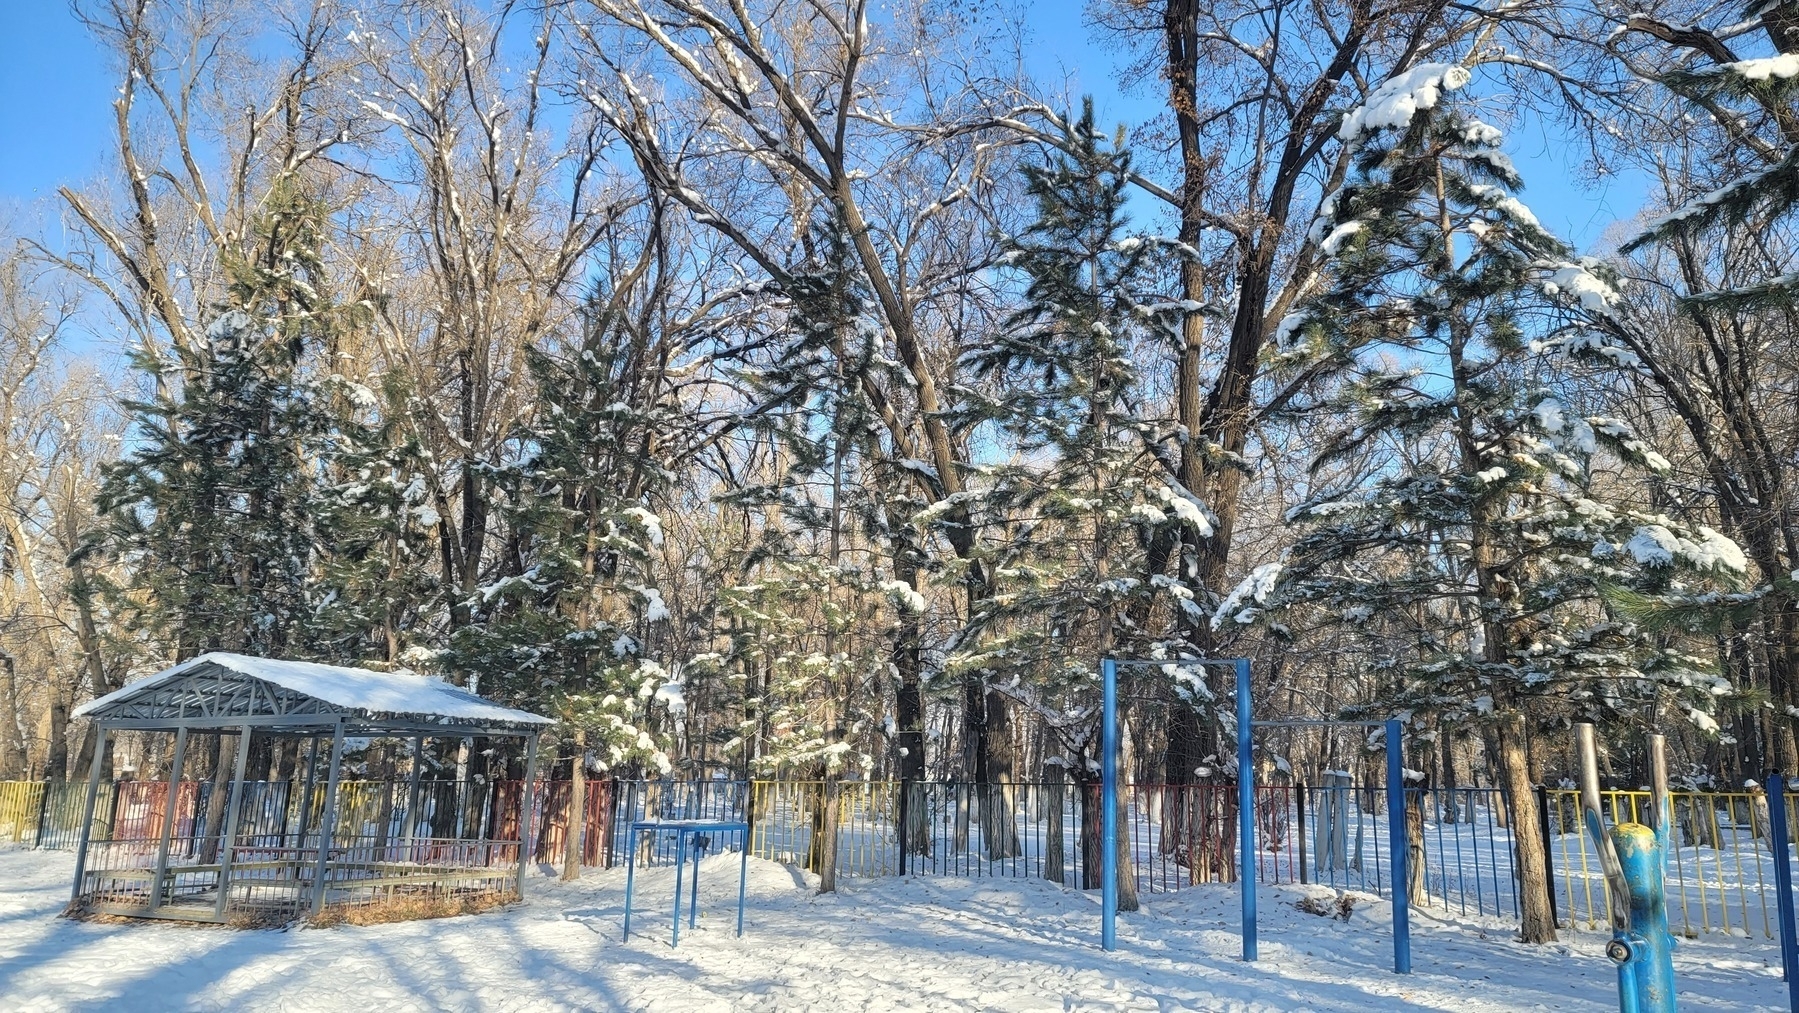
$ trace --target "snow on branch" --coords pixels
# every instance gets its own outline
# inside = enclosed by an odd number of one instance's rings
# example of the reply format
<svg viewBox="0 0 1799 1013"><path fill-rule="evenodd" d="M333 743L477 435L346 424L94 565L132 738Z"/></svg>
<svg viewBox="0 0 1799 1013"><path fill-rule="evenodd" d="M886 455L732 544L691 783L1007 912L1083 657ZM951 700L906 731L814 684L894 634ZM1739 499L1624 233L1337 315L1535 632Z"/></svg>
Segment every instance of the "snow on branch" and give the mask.
<svg viewBox="0 0 1799 1013"><path fill-rule="evenodd" d="M1781 161L1766 170L1743 177L1691 201L1665 215L1651 221L1644 230L1621 246L1621 252L1629 253L1650 243L1684 235L1692 235L1721 221L1739 221L1749 217L1758 206L1765 204L1779 205L1789 203L1792 195L1799 192L1799 146L1794 146Z"/></svg>
<svg viewBox="0 0 1799 1013"><path fill-rule="evenodd" d="M1349 113L1339 127L1338 138L1353 145L1382 129L1406 129L1418 112L1433 108L1445 93L1463 87L1472 79L1469 70L1457 64L1429 63L1419 65L1392 77L1375 89L1366 102Z"/></svg>
<svg viewBox="0 0 1799 1013"><path fill-rule="evenodd" d="M1583 257L1579 262L1563 261L1550 261L1536 265L1544 274L1539 284L1545 294L1576 306L1585 312L1597 316L1610 316L1621 301L1621 296L1617 289L1594 271L1598 261Z"/></svg>
<svg viewBox="0 0 1799 1013"><path fill-rule="evenodd" d="M1747 571L1748 563L1742 550L1733 540L1709 527L1699 526L1696 539L1690 539L1677 534L1663 524L1651 523L1638 526L1632 538L1626 543L1625 548L1639 564L1651 567L1670 567L1678 560L1698 569L1742 574Z"/></svg>
<svg viewBox="0 0 1799 1013"><path fill-rule="evenodd" d="M1211 619L1210 625L1215 631L1227 621L1243 624L1251 623L1274 592L1284 565L1278 561L1259 565L1222 601Z"/></svg>

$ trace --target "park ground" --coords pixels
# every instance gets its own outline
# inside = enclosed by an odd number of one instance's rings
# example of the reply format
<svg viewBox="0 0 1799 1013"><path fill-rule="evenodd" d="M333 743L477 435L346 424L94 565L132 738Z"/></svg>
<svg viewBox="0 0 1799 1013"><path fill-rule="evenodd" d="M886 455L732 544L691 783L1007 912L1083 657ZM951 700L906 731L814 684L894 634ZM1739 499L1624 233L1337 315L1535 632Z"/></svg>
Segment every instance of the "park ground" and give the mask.
<svg viewBox="0 0 1799 1013"><path fill-rule="evenodd" d="M1616 1010L1615 979L1597 932L1566 933L1557 945L1524 946L1502 922L1413 913L1413 975L1391 974L1390 911L1384 902L1362 897L1345 920L1300 909L1334 910L1335 893L1319 887L1263 887L1261 962L1241 963L1234 887L1204 887L1145 898L1143 911L1121 917L1115 954L1100 950L1097 896L1023 878L842 880L837 895L816 895L814 879L788 866L751 859L746 934L732 936L737 856L711 856L703 870L701 923L671 949L668 933L672 870L640 872L633 937L621 942L624 871L590 872L575 884L533 875L524 904L480 915L383 925L273 930L75 922L59 917L73 872L70 854L0 848L0 1008L16 1011L107 1010L450 1011L650 1010L956 1010L1455 1011ZM1777 947L1760 939L1683 940L1676 957L1681 1009L1725 1012L1785 1009Z"/></svg>

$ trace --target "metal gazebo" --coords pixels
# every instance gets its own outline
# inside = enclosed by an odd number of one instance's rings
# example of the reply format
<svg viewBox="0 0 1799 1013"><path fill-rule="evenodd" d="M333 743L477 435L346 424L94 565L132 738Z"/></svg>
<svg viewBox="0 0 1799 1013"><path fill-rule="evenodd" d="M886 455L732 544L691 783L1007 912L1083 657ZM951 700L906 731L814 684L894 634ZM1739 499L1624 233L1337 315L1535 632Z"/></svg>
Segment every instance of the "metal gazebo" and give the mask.
<svg viewBox="0 0 1799 1013"><path fill-rule="evenodd" d="M400 832L370 837L340 826L338 797L346 738L410 737L416 758L429 738L501 737L525 740L526 766L522 814L533 812L538 735L553 720L500 705L438 679L417 675L211 652L157 673L76 709L74 716L96 720L100 737L95 756L103 756L107 736L124 730L173 733L174 741L160 830L153 840L94 840L91 833L102 764L94 762L88 784L71 904L71 912L223 923L266 923L387 900L432 903L511 900L521 897L531 842L419 836L419 763L414 764ZM297 832L241 834L248 750L253 735L308 739L313 743ZM237 735L228 799L217 832L202 832L197 819L187 835L176 836L175 802L192 734ZM315 775L320 745L328 742L327 773L320 806ZM532 820L519 820L521 839Z"/></svg>

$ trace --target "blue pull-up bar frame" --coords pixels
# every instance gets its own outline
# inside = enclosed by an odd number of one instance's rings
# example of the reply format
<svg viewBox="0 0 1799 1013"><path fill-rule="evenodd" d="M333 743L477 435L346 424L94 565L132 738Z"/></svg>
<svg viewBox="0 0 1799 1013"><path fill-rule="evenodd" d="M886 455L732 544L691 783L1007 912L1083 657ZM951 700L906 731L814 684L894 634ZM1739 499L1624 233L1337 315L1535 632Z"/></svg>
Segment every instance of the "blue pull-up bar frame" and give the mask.
<svg viewBox="0 0 1799 1013"><path fill-rule="evenodd" d="M1232 666L1235 672L1238 757L1237 776L1242 959L1251 963L1258 959L1253 763L1254 728L1306 726L1382 726L1385 731L1390 871L1392 887L1395 974L1411 973L1409 926L1409 856L1407 844L1401 721L1394 719L1382 721L1300 720L1254 721L1251 703L1250 662L1248 658L1140 660L1105 658L1101 663L1103 689L1102 748L1102 949L1115 951L1118 879L1117 774L1117 673L1119 666L1156 667L1171 665Z"/></svg>

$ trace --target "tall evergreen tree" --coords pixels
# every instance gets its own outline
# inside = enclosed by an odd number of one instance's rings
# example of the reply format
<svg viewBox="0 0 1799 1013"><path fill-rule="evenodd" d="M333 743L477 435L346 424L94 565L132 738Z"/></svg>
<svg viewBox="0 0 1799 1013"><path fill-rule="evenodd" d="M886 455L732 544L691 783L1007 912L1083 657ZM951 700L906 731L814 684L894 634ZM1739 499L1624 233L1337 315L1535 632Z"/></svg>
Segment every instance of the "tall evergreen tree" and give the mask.
<svg viewBox="0 0 1799 1013"><path fill-rule="evenodd" d="M1799 510L1793 468L1799 437L1790 406L1796 364L1792 338L1799 298L1799 266L1794 257L1795 210L1799 208L1799 47L1792 4L1757 4L1749 16L1761 20L1763 52L1771 42L1773 55L1741 59L1735 50L1758 46L1758 33L1683 29L1714 64L1705 66L1681 52L1661 80L1676 95L1669 111L1694 126L1684 131L1701 164L1665 177L1672 207L1621 248L1640 259L1625 268L1645 274L1646 288L1674 296L1666 304L1615 307L1597 299L1582 307L1584 326L1559 343L1567 352L1651 391L1660 410L1681 423L1724 526L1742 545L1758 572L1752 612L1759 633L1742 641L1746 678L1765 674L1770 705L1738 727L1751 765L1760 757L1779 769L1799 761L1799 588ZM1635 16L1628 28L1667 29L1647 16Z"/></svg>
<svg viewBox="0 0 1799 1013"><path fill-rule="evenodd" d="M971 619L970 647L951 657L952 666L986 668L992 682L1040 713L1061 735L1067 766L1081 790L1089 877L1098 870L1097 736L1092 734L1096 658L1116 653L1175 658L1184 642L1151 625L1188 606L1180 584L1161 575L1142 581L1144 549L1158 530L1186 525L1202 538L1212 531L1204 508L1158 466L1151 449L1156 436L1145 410L1149 398L1137 366L1145 348L1178 341L1182 319L1199 308L1153 295L1157 260L1191 254L1178 244L1131 234L1125 206L1132 167L1121 137L1109 141L1095 129L1090 99L1072 128L1069 150L1040 165L1025 165L1026 187L1037 208L1037 220L1011 243L1005 260L1025 281L1024 303L990 347L970 357L976 373L993 378L995 393L973 407L971 422L995 423L1012 438L1014 458L986 468L978 515L994 528L991 568L999 589ZM1135 908L1134 891L1125 872L1120 906ZM1069 707L1087 720L1070 722Z"/></svg>
<svg viewBox="0 0 1799 1013"><path fill-rule="evenodd" d="M578 756L589 751L604 771L645 764L662 774L672 769L652 731L651 704L669 673L651 657L646 643L671 615L653 579L663 535L660 517L650 507L664 480L661 440L672 424L662 368L646 335L624 318L625 297L601 291L590 298L580 317L580 329L565 356L534 349L528 359L539 399L533 423L517 437L517 463L489 477L505 498L494 505L510 534L503 573L463 603L473 621L454 630L443 658L452 669L475 673L482 691L523 704L543 707L560 717Z"/></svg>
<svg viewBox="0 0 1799 1013"><path fill-rule="evenodd" d="M98 502L105 516L99 541L131 562L129 586L119 587L121 606L139 612L139 622L179 660L212 649L276 656L308 655L314 652L312 582L317 573L317 500L325 466L337 447L337 429L314 360L327 355L336 334L355 323L356 311L333 304L321 253L328 209L290 179L255 219L247 253L224 263L231 283L197 347L163 350L140 346L132 359L153 392L148 399L125 402L134 450L107 471Z"/></svg>
<svg viewBox="0 0 1799 1013"><path fill-rule="evenodd" d="M1592 264L1574 261L1515 196L1522 182L1499 146L1501 134L1445 97L1469 79L1461 66L1429 63L1388 81L1343 122L1342 139L1356 147L1354 172L1315 227L1332 272L1330 288L1281 326L1287 352L1330 377L1326 398L1313 408L1338 426L1313 461L1314 470L1361 452L1378 463L1358 487L1331 490L1288 515L1299 533L1285 568L1265 566L1221 604L1218 623L1252 623L1266 608L1282 609L1282 622L1378 623L1416 632L1417 652L1396 659L1367 659L1370 669L1393 668L1377 707L1388 713L1435 714L1448 723L1483 723L1497 731L1523 882L1523 936L1534 943L1555 938L1524 742L1527 712L1538 700L1555 702L1555 721L1651 714L1668 705L1704 725L1721 681L1606 606L1610 588L1665 593L1707 573L1731 577L1743 570L1743 556L1727 537L1642 510L1631 490L1668 464L1619 419L1578 416L1554 389L1553 360L1539 357L1531 339L1550 333L1562 303L1618 297Z"/></svg>

